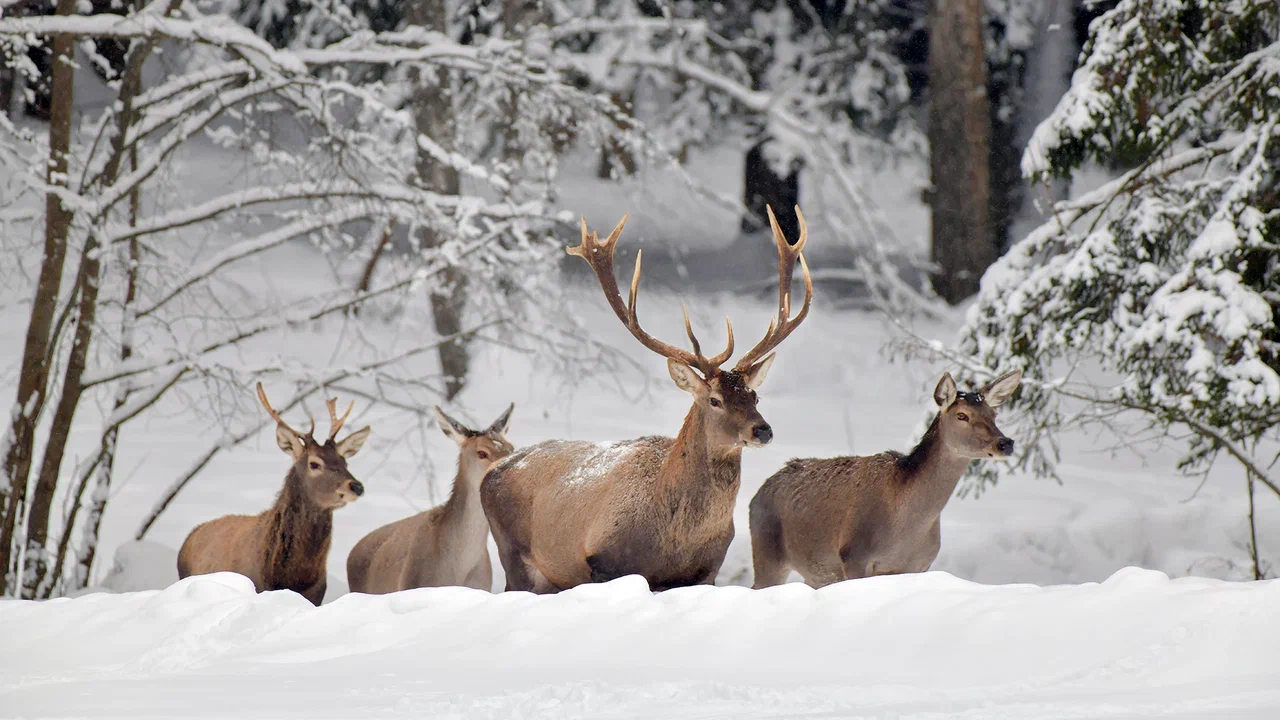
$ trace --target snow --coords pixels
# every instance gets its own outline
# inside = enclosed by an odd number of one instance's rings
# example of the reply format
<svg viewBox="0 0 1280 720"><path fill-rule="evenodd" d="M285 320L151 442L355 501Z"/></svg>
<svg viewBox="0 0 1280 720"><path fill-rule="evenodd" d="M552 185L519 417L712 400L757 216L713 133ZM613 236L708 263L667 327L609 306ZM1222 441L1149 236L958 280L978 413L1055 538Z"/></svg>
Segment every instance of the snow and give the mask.
<svg viewBox="0 0 1280 720"><path fill-rule="evenodd" d="M565 480L565 484L570 486L595 484L605 479L614 468L630 460L640 446L633 443L608 442L596 444L595 452Z"/></svg>
<svg viewBox="0 0 1280 720"><path fill-rule="evenodd" d="M493 595L463 588L423 589L382 596L349 595L318 609L289 591L255 595L249 581L232 573L192 578L158 591L52 601L0 603L7 647L24 650L0 654L0 701L7 714L31 717L227 717L708 718L844 717L1118 718L1269 718L1280 701L1280 581L1237 584L1203 579L1171 580L1157 572L1128 568L1101 583L1076 586L979 585L939 572L840 583L818 591L796 584L763 590L700 587L655 594L636 576L544 597L519 592Z"/></svg>
<svg viewBox="0 0 1280 720"><path fill-rule="evenodd" d="M257 513L270 505L288 466L266 427L243 444L232 439L265 420L251 397L214 397L194 381L124 427L92 588L79 598L42 603L0 602L0 715L32 717L394 716L429 717L1273 717L1280 702L1280 621L1276 582L1221 582L1250 578L1244 475L1224 461L1202 478L1181 475L1168 438L1146 438L1130 427L1099 435L1068 430L1060 439L1059 485L1015 472L977 498L954 498L942 516L942 549L931 574L861 580L814 591L799 583L753 592L746 505L762 482L789 458L907 450L933 407L929 393L946 365L885 359L893 328L871 314L838 309L821 288L808 321L782 348L759 405L778 435L771 446L744 451L734 539L716 584L652 595L636 577L547 597L447 588L373 597L346 593L346 554L366 532L442 502L452 479L457 446L398 409L357 401L357 418L374 426L373 438L350 466L368 493L335 515L328 593L320 609L289 593L254 594L244 578L225 574L177 581L176 549L195 525L227 513ZM509 438L517 448L554 438L600 442L600 463L626 461L628 438L677 432L690 400L671 384L661 360L640 348L600 300L598 287L566 278L563 307L580 316L588 334L629 360L614 371L564 377L516 346L486 346L473 361L476 379L449 410L466 423L515 401ZM772 273L771 259L721 251L738 241L737 218L673 175L655 171L604 185L593 178L594 155L566 165L560 205L604 228L633 208L627 250L661 244L709 252L733 279ZM295 308L263 319L260 336L236 349L236 368L260 368L269 385L284 387L301 368L359 361L352 335L399 351L418 341L394 315L304 322L311 313ZM695 325L708 328L729 313L745 348L758 337L774 310L771 299L707 293L707 277L646 264L642 322L656 337L681 342L680 301L689 299ZM331 286L334 270L310 249L268 230L239 246L211 246L188 258L193 277L227 259L235 287L304 299ZM922 167L876 169L866 184L905 244L922 244L929 222L918 197ZM200 171L188 200L153 222L176 222L201 213L239 175L229 158L197 148L188 163ZM733 147L694 152L691 174L725 198L738 195L742 153ZM1010 288L1019 273L1044 259L1017 248L986 276L983 287L1006 288L1007 304L1035 307L1036 298ZM131 539L162 493L200 457L224 447L170 505L141 543ZM1257 362L1238 366L1243 402L1277 402L1280 378ZM86 402L71 433L72 458L93 452L105 409ZM858 234L813 212L811 264ZM1280 503L1258 493L1258 533L1265 563L1280 536ZM913 327L942 348L963 322L963 308ZM0 297L0 333L20 338L23 305ZM170 361L155 352L144 361L90 368L95 381ZM419 378L435 377L434 359L417 355L403 364ZM1022 444L1017 409L1000 414L1001 427ZM0 346L0 367L13 367L18 348ZM259 187L215 202L253 202ZM803 207L821 206L822 193L807 188ZM492 543L495 591L505 580ZM1148 286L1164 281L1162 270L1147 264ZM1243 323L1244 305L1220 308ZM1087 212L1087 195L1063 216ZM1096 264L1080 262L1078 277L1097 272ZM1206 232L1206 249L1227 238ZM1046 130L1041 154L1057 146ZM779 106L784 121L805 124Z"/></svg>

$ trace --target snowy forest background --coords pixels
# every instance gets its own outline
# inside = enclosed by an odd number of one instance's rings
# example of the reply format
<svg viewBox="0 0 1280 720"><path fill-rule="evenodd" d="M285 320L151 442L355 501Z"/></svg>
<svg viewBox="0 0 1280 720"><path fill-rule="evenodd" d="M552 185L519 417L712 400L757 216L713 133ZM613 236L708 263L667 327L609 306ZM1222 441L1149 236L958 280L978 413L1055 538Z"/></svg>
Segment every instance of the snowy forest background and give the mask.
<svg viewBox="0 0 1280 720"><path fill-rule="evenodd" d="M976 465L944 517L943 552L935 566L974 580L1050 582L1093 580L1125 564L1237 579L1272 576L1280 531L1280 149L1280 5L1262 0L797 0L762 2L356 0L0 0L0 324L4 428L0 438L0 559L5 595L44 599L99 585L132 590L176 580L171 554L198 521L265 508L284 471L249 386L262 379L287 417L317 411L323 397L353 398L375 437L353 468L371 493L337 518L331 570L364 532L442 499L454 460L429 418L437 402L477 421L516 401L512 438L520 445L553 437L608 439L674 431L686 402L608 314L583 270L563 259L581 214L598 230L633 212L623 244L649 250L645 282L663 288L642 311L673 338L684 299L702 328L725 312L763 326L773 274L763 208L772 204L788 237L795 237L793 204L805 209L817 292L813 319L785 347L761 402L779 438L745 463L740 507L786 457L904 449L922 428L928 390L944 368L971 385L1020 367L1027 379L1000 419L1020 450L1011 465ZM750 584L744 516L719 583Z"/></svg>

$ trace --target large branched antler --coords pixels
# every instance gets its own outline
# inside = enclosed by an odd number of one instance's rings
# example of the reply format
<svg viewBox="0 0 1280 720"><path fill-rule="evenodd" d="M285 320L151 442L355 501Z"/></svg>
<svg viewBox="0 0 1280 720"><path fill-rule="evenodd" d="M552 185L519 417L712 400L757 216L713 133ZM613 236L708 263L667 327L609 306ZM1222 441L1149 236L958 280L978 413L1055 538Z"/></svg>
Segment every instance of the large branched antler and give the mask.
<svg viewBox="0 0 1280 720"><path fill-rule="evenodd" d="M265 393L262 383L258 381L257 386L257 393L261 403L273 419L281 426L289 430L295 435L302 437L303 435L287 424L283 420L279 414L270 404ZM310 422L310 428L306 436L312 436L314 432L315 426L314 418L308 415Z"/></svg>
<svg viewBox="0 0 1280 720"><path fill-rule="evenodd" d="M779 292L778 314L772 321L763 339L740 359L735 366L735 371L744 372L754 363L774 349L800 325L807 315L811 304L813 288L809 269L802 253L807 240L807 226L798 204L795 209L799 227L799 238L793 246L788 243L779 226L771 207L766 206L768 216L778 251ZM805 296L801 310L795 318L789 318L791 306L791 289L794 267L797 260L802 268L805 291Z"/></svg>
<svg viewBox="0 0 1280 720"><path fill-rule="evenodd" d="M734 338L731 323L726 316L728 340L726 350L710 358L702 355L699 342L693 332L686 307L684 311L685 328L694 349L692 353L656 339L641 328L636 315L636 305L641 269L642 252L638 250L628 301L624 305L614 271L613 257L617 242L630 213L624 215L612 232L604 241L600 241L597 233L589 230L584 216L581 220L581 245L565 249L568 253L582 258L591 266L597 277L608 302L618 318L641 344L655 353L697 369L706 377L710 377L732 354L734 347Z"/></svg>
<svg viewBox="0 0 1280 720"><path fill-rule="evenodd" d="M326 400L326 404L330 415L331 428L328 436L328 440L334 440L337 434L342 427L352 411L354 404L352 400L343 416L339 418L336 413L336 409L337 397Z"/></svg>

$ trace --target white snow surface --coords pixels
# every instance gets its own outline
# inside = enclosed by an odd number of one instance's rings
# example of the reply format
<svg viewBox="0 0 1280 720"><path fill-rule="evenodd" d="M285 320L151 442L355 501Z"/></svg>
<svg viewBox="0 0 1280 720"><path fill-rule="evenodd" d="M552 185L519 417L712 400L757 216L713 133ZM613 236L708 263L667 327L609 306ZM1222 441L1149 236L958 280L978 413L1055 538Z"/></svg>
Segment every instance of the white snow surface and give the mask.
<svg viewBox="0 0 1280 720"><path fill-rule="evenodd" d="M246 578L228 573L187 579L164 590L51 601L0 603L6 650L0 654L0 714L12 717L137 717L724 718L972 717L977 718L1274 718L1280 700L1280 581L1237 583L1195 578L1171 580L1159 572L1129 568L1101 583L1074 586L980 585L939 572L845 582L817 591L796 583L761 591L737 587L698 587L653 594L636 575L547 597L521 593L492 594L461 588L423 589L382 596L350 594L317 609L291 591L256 595Z"/></svg>

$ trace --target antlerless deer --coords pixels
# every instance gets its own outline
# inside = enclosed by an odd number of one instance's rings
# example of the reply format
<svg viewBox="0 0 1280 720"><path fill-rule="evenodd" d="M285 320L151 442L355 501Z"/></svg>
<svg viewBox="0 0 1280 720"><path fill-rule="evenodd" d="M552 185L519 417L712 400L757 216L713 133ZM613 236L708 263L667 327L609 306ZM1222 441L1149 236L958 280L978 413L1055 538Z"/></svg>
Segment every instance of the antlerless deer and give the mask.
<svg viewBox="0 0 1280 720"><path fill-rule="evenodd" d="M693 395L693 404L676 438L652 436L614 443L551 440L518 451L490 469L481 486L481 497L507 578L507 589L545 593L633 574L645 576L653 590L713 582L734 534L733 511L739 486L742 448L767 444L774 434L756 408L757 393L774 359L772 352L807 316L812 294L812 280L802 254L808 231L797 207L800 234L795 246L789 245L769 210L778 256L779 288L778 311L763 339L728 372L719 368L733 354L733 330L727 319L727 349L712 358L704 357L685 312L685 327L694 351L688 352L658 340L640 328L635 310L642 258L638 252L628 302L624 305L614 273L613 255L626 215L604 242L581 221L581 244L567 250L590 264L614 313L643 346L666 358L674 384ZM804 272L805 298L799 315L790 319L792 274L797 260Z"/></svg>
<svg viewBox="0 0 1280 720"><path fill-rule="evenodd" d="M330 547L333 511L352 502L365 492L362 485L347 469L347 460L358 452L372 431L368 426L335 443L336 436L353 408L353 402L341 418L336 415L336 398L327 401L332 427L323 445L314 439L315 422L304 436L286 424L269 403L260 382L256 388L261 404L277 422L276 438L279 447L295 461L272 508L256 516L230 515L198 525L189 535L180 549L177 562L179 577L227 571L243 574L252 580L258 592L285 589L296 591L318 606L324 597L327 583L327 555Z"/></svg>
<svg viewBox="0 0 1280 720"><path fill-rule="evenodd" d="M958 392L950 373L943 375L933 394L940 409L918 445L907 455L891 451L871 456L822 459L794 459L764 483L750 503L750 524L756 589L783 583L792 568L811 586L818 587L846 579L928 570L940 548L940 515L971 460L1008 458L1015 444L995 425L995 411L1018 387L1022 371L1013 371L991 382L977 393Z"/></svg>
<svg viewBox="0 0 1280 720"><path fill-rule="evenodd" d="M504 438L515 405L511 405L490 427L480 431L471 430L447 415L438 407L434 408L441 430L459 445L458 469L450 498L442 505L382 527L365 536L352 550L347 561L348 581L351 591L378 594L420 587L465 586L490 591L492 584L492 566L487 547L489 527L479 499L479 483L493 463L510 454L514 447Z"/></svg>

